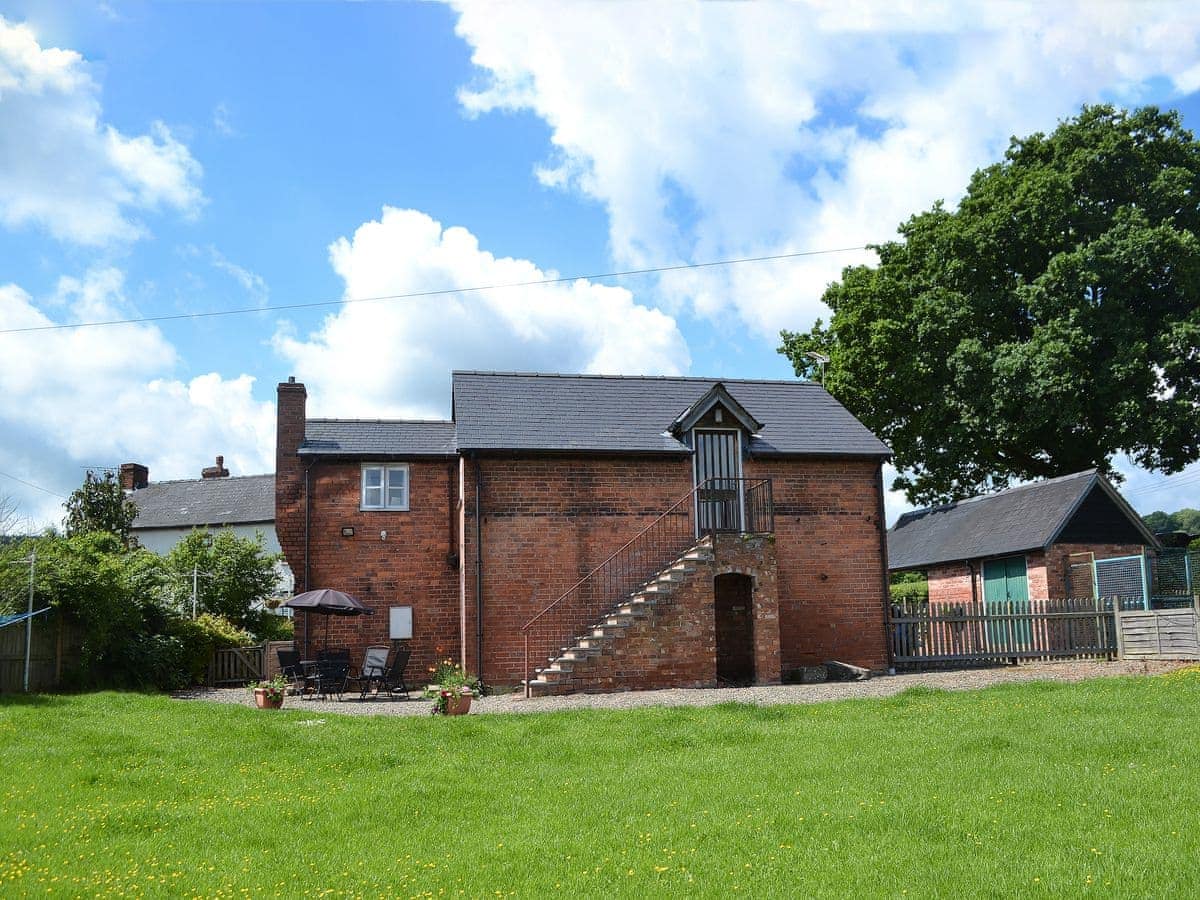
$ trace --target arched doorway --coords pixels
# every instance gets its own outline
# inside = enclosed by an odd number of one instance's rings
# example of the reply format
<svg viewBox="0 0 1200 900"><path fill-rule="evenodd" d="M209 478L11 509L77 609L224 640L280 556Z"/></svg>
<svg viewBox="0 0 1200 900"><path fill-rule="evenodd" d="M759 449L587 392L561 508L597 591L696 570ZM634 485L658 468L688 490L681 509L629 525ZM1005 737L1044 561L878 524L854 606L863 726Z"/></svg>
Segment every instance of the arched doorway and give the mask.
<svg viewBox="0 0 1200 900"><path fill-rule="evenodd" d="M755 679L753 603L753 578L742 574L730 573L716 576L714 580L717 675L720 684L753 684Z"/></svg>

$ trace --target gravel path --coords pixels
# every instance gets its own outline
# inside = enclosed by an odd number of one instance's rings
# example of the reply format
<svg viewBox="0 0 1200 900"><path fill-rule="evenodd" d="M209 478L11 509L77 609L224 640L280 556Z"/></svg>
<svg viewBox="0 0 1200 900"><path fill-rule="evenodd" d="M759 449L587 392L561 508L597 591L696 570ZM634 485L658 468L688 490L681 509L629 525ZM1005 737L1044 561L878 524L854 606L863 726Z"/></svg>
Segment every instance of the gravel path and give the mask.
<svg viewBox="0 0 1200 900"><path fill-rule="evenodd" d="M1188 663L1161 661L1067 661L992 668L879 676L862 682L842 682L808 685L781 685L712 689L674 689L603 694L584 694L526 699L517 693L475 699L470 714L532 713L570 709L623 709L651 706L704 706L730 702L764 705L799 704L874 697L888 697L915 686L952 690L974 690L998 684L1041 680L1071 682L1100 677L1161 674L1182 667ZM383 715L428 715L432 702L420 698L419 692L414 692L410 701L368 700L323 701L288 698L285 707L322 714ZM245 688L201 689L175 694L178 699L193 699L253 706L253 699Z"/></svg>

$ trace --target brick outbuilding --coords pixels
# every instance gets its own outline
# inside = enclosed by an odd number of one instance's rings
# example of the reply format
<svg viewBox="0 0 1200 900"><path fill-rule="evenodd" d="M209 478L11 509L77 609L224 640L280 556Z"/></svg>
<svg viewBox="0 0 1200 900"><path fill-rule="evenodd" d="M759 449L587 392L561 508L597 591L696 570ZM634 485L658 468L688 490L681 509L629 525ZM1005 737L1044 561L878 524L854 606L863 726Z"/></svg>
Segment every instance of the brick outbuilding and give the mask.
<svg viewBox="0 0 1200 900"><path fill-rule="evenodd" d="M1146 559L1161 549L1160 542L1110 483L1094 469L904 514L887 534L890 570L927 572L931 608L978 603L1020 604L1071 597L1116 597L1150 606L1150 569Z"/></svg>
<svg viewBox="0 0 1200 900"><path fill-rule="evenodd" d="M395 639L410 647L417 676L439 658L454 658L495 686L529 681L531 691L553 692L777 682L793 668L837 659L872 669L885 668L886 571L881 468L890 451L819 385L802 382L455 372L450 421L307 419L305 386L292 380L278 385L276 529L300 591L328 586L354 595L380 614L331 621L330 644L353 650ZM312 651L324 637L324 621L308 626L300 614L296 637Z"/></svg>

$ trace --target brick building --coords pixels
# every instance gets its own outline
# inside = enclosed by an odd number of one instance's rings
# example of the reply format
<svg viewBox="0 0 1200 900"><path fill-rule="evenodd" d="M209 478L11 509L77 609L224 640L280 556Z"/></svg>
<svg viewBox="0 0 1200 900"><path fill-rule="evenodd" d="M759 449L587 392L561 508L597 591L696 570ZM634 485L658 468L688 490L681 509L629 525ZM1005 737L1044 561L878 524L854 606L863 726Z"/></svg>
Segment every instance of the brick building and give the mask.
<svg viewBox="0 0 1200 900"><path fill-rule="evenodd" d="M888 558L891 571L922 570L928 575L930 607L971 603L1029 602L1070 597L1116 597L1149 605L1150 571L1146 558L1162 547L1134 510L1095 469L904 514L888 533Z"/></svg>
<svg viewBox="0 0 1200 900"><path fill-rule="evenodd" d="M278 386L276 529L300 590L330 587L348 592L383 614L332 620L331 645L360 648L392 639L406 641L418 673L439 657L453 657L494 685L515 685L528 678L535 693L777 681L792 668L836 659L877 670L886 666L883 618L887 596L881 467L890 451L817 384L785 382L455 372L452 387L452 419L446 422L307 419L305 386L291 380ZM312 650L323 637L324 622L307 627L300 613L296 636Z"/></svg>

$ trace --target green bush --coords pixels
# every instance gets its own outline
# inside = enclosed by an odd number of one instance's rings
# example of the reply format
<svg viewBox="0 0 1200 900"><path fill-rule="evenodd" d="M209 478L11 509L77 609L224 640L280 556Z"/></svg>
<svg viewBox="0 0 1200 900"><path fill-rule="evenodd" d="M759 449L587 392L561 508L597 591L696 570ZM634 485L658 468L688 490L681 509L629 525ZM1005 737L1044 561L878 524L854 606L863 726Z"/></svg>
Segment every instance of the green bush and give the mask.
<svg viewBox="0 0 1200 900"><path fill-rule="evenodd" d="M260 642L293 640L294 635L294 625L292 619L284 616L276 615L264 609L258 614L257 621L248 624L249 629L253 632Z"/></svg>
<svg viewBox="0 0 1200 900"><path fill-rule="evenodd" d="M913 580L907 580L899 583L893 582L890 588L893 602L923 603L928 601L929 593L928 582L923 579L919 581Z"/></svg>
<svg viewBox="0 0 1200 900"><path fill-rule="evenodd" d="M165 634L135 634L123 643L114 655L111 676L122 686L169 691L186 687L189 683L186 668L186 652L183 641L177 637Z"/></svg>
<svg viewBox="0 0 1200 900"><path fill-rule="evenodd" d="M205 613L194 620L186 619L177 620L170 628L171 636L179 641L182 649L180 670L190 684L203 681L213 654L218 649L252 646L258 642L253 634L238 627L227 619L221 616Z"/></svg>

